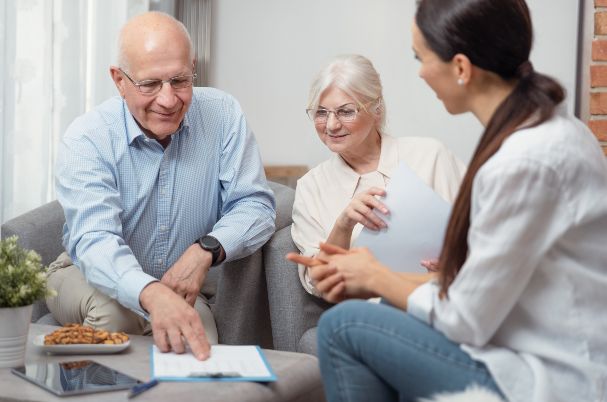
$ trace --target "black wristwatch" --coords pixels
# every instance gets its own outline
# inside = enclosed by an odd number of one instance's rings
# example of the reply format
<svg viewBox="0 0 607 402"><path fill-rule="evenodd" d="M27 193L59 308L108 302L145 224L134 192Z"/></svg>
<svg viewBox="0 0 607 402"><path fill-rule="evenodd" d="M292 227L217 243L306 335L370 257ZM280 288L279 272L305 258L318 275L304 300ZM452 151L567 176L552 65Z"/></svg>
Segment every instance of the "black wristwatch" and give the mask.
<svg viewBox="0 0 607 402"><path fill-rule="evenodd" d="M197 241L201 248L208 251L212 254L212 262L211 266L215 266L218 262L219 256L220 258L222 248L220 242L215 238L206 234Z"/></svg>

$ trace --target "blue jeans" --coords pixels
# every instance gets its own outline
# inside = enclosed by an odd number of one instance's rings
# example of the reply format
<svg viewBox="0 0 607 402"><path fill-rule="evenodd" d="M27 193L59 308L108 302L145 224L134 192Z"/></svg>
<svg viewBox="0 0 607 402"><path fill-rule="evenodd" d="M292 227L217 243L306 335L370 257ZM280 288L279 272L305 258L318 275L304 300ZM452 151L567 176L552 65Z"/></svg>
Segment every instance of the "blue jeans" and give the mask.
<svg viewBox="0 0 607 402"><path fill-rule="evenodd" d="M443 334L399 309L383 304L375 304L362 301L347 301L336 306L323 314L319 322L318 343L321 372L328 401L414 401L418 398L429 397L437 393L460 391L473 384L477 384L502 395L484 364L473 360L455 343L447 339Z"/></svg>

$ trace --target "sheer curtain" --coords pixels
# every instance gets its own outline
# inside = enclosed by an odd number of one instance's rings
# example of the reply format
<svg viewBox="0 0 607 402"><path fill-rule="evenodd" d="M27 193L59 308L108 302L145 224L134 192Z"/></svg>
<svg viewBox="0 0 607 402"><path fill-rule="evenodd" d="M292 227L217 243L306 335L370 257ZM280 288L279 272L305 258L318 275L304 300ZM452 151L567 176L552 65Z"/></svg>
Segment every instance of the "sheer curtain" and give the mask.
<svg viewBox="0 0 607 402"><path fill-rule="evenodd" d="M190 34L193 43L196 56L196 67L197 79L195 83L196 86L205 86L209 85L208 75L208 68L210 59L210 55L212 4L212 0L150 0L150 9L167 13L182 21Z"/></svg>
<svg viewBox="0 0 607 402"><path fill-rule="evenodd" d="M108 66L115 62L117 36L120 28L129 17L149 9L149 0L1 0L0 5L0 157L0 223L53 199L53 167L57 144L63 133L74 118L117 93L109 75Z"/></svg>

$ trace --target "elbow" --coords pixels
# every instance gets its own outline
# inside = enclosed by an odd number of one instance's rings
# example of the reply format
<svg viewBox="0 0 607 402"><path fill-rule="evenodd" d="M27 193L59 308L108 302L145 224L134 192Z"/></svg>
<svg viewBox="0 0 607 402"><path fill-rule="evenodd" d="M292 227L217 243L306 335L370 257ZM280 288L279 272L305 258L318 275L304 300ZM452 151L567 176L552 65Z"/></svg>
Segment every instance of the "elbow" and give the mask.
<svg viewBox="0 0 607 402"><path fill-rule="evenodd" d="M456 343L480 348L486 346L492 336L484 329L479 328L468 323L461 321L454 325L444 325L444 323L436 322L436 328L446 336L450 340Z"/></svg>

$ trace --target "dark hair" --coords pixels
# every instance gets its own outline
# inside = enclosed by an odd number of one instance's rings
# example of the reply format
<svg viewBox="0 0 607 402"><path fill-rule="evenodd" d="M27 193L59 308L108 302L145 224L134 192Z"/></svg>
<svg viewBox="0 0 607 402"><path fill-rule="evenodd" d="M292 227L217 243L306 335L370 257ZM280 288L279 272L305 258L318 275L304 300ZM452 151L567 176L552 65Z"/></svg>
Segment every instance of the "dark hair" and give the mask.
<svg viewBox="0 0 607 402"><path fill-rule="evenodd" d="M550 118L555 108L564 98L564 90L555 80L534 71L529 59L533 39L532 26L528 8L524 0L420 0L418 4L415 21L429 48L445 62L451 61L456 54L462 54L468 57L473 65L496 74L505 80L517 80L515 87L509 95L498 107L489 121L473 155L453 208L445 236L444 244L439 259L439 279L442 297L447 295L447 291L467 258L468 250L467 236L469 231L472 184L475 176L480 168L501 146L505 139L522 126L531 127L538 125Z"/></svg>

